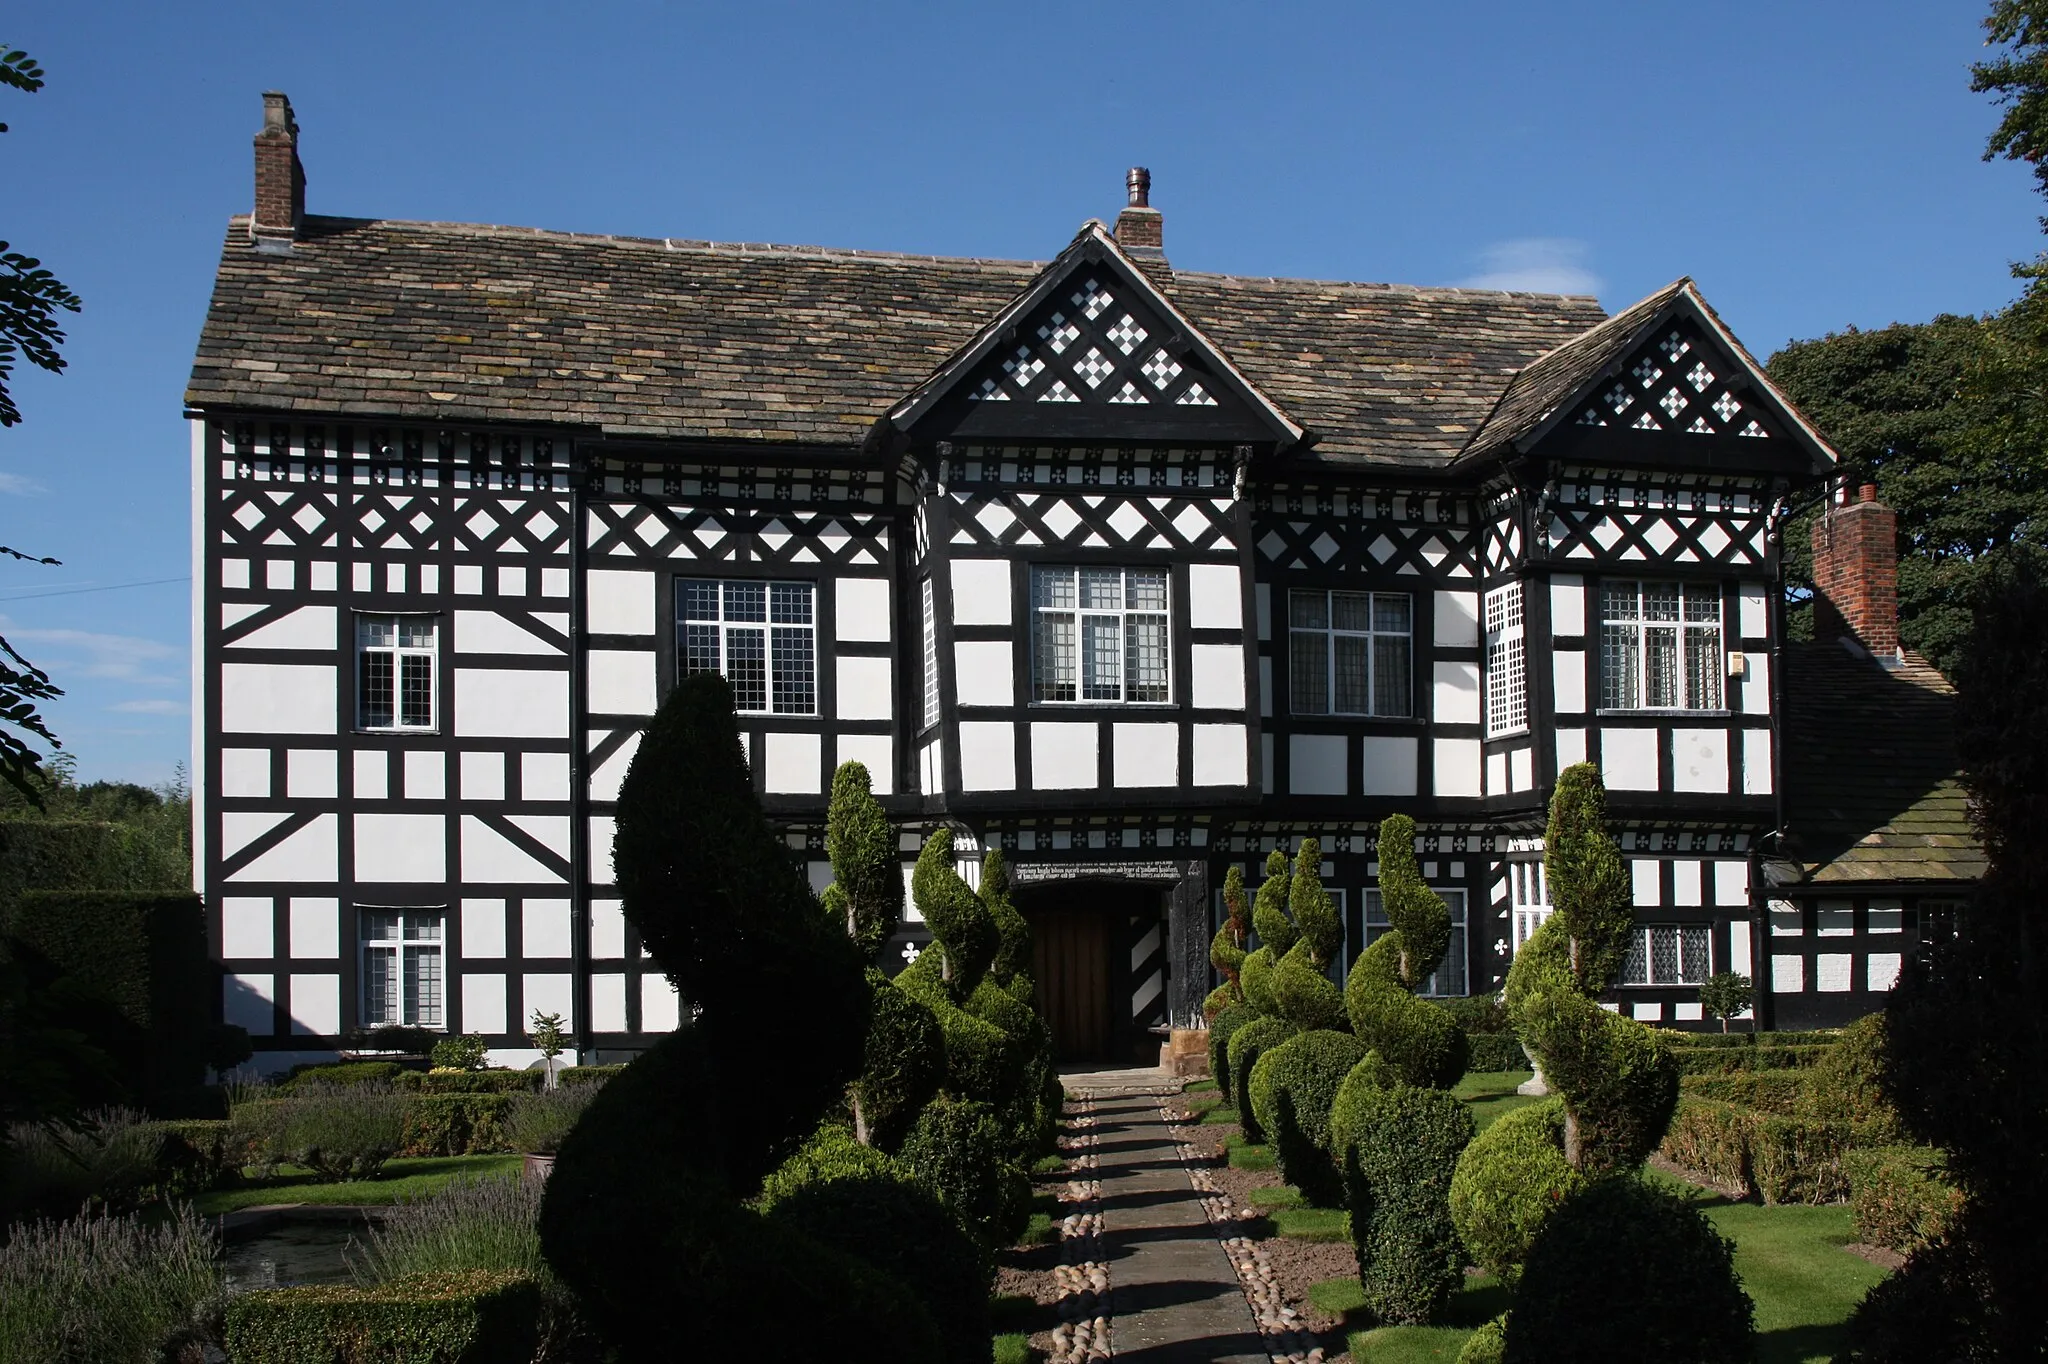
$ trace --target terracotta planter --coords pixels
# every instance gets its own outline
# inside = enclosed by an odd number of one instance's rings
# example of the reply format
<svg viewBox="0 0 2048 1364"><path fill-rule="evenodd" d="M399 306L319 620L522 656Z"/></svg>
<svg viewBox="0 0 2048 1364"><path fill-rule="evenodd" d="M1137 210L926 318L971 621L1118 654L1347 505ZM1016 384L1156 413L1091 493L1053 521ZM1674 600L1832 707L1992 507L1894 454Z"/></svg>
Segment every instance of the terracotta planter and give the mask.
<svg viewBox="0 0 2048 1364"><path fill-rule="evenodd" d="M527 1180L547 1180L556 1158L554 1154L542 1154L524 1153L522 1175Z"/></svg>

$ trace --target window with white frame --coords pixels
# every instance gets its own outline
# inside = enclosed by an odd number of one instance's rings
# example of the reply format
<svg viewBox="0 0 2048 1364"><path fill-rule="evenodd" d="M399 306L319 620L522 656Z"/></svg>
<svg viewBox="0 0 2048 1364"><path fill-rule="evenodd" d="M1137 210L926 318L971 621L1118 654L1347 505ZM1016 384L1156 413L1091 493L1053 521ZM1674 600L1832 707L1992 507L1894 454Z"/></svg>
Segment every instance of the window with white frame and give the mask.
<svg viewBox="0 0 2048 1364"><path fill-rule="evenodd" d="M437 726L436 686L438 620L432 615L363 615L357 615L357 727L366 730L431 731Z"/></svg>
<svg viewBox="0 0 2048 1364"><path fill-rule="evenodd" d="M1463 996L1469 993L1467 978L1467 898L1465 890L1431 887L1444 901L1451 918L1451 940L1443 959L1424 984L1420 994L1441 997ZM1365 947L1391 930L1379 890L1365 890Z"/></svg>
<svg viewBox="0 0 2048 1364"><path fill-rule="evenodd" d="M1526 662L1522 583L1516 582L1489 591L1485 597L1487 730L1490 737L1518 732L1527 728Z"/></svg>
<svg viewBox="0 0 2048 1364"><path fill-rule="evenodd" d="M1034 566L1031 573L1032 641L1032 695L1035 702L1162 703L1170 700L1168 577L1166 569Z"/></svg>
<svg viewBox="0 0 2048 1364"><path fill-rule="evenodd" d="M432 1028L444 1027L444 941L445 909L437 908L365 908L360 911L361 976L363 993L361 1023L366 1027L394 1024Z"/></svg>
<svg viewBox="0 0 2048 1364"><path fill-rule="evenodd" d="M1547 876L1543 861L1523 861L1508 863L1512 912L1513 947L1517 953L1553 911L1548 898Z"/></svg>
<svg viewBox="0 0 2048 1364"><path fill-rule="evenodd" d="M1620 982L1627 985L1672 985L1701 983L1710 973L1710 929L1704 924L1637 926L1630 931Z"/></svg>
<svg viewBox="0 0 2048 1364"><path fill-rule="evenodd" d="M1412 599L1408 594L1293 589L1289 594L1289 683L1291 712L1303 715L1339 714L1404 717L1412 715Z"/></svg>
<svg viewBox="0 0 2048 1364"><path fill-rule="evenodd" d="M1601 707L1608 710L1656 709L1713 711L1723 709L1722 601L1719 585L1613 579L1601 583Z"/></svg>
<svg viewBox="0 0 2048 1364"><path fill-rule="evenodd" d="M940 711L940 697L934 590L932 580L926 577L921 584L923 643L923 725L929 727L938 723Z"/></svg>
<svg viewBox="0 0 2048 1364"><path fill-rule="evenodd" d="M718 672L732 687L738 713L813 716L817 711L815 585L807 582L681 579L675 584L680 673Z"/></svg>

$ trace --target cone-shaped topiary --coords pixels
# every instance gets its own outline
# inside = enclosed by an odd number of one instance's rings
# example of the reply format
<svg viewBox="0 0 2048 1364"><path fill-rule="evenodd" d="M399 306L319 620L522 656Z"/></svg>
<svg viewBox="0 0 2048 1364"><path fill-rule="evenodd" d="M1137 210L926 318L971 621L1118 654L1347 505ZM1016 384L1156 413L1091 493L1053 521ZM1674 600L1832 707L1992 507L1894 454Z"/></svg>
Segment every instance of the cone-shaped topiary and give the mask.
<svg viewBox="0 0 2048 1364"><path fill-rule="evenodd" d="M1474 1261L1509 1283L1514 1280L1547 1216L1584 1183L1584 1179L1563 1157L1564 1101L1555 1096L1501 1117L1472 1141L1458 1159L1450 1190L1450 1211L1459 1236Z"/></svg>
<svg viewBox="0 0 2048 1364"><path fill-rule="evenodd" d="M1343 944L1342 922L1334 902L1323 886L1320 875L1321 855L1318 840L1305 838L1300 844L1289 888L1290 909L1299 937L1274 966L1272 992L1278 1012L1303 1029L1314 1031L1347 1031L1350 1025L1342 993L1327 973Z"/></svg>
<svg viewBox="0 0 2048 1364"><path fill-rule="evenodd" d="M1355 1247L1367 1306L1382 1322L1420 1325L1439 1315L1462 1280L1464 1256L1448 1203L1455 1163L1475 1133L1471 1110L1445 1090L1388 1083L1369 1057L1357 1067L1341 1086L1330 1116L1331 1146L1341 1153Z"/></svg>
<svg viewBox="0 0 2048 1364"><path fill-rule="evenodd" d="M851 761L841 764L835 774L827 817L826 847L835 878L832 889L838 892L827 905L843 912L846 932L871 960L900 926L903 892L894 828L871 792L870 774L862 763Z"/></svg>
<svg viewBox="0 0 2048 1364"><path fill-rule="evenodd" d="M1238 979L1246 956L1249 910L1241 866L1233 863L1226 871L1223 898L1227 918L1212 940L1210 955L1211 964L1225 979L1205 1004L1204 1016L1212 1021L1226 1008L1243 1001L1244 995Z"/></svg>
<svg viewBox="0 0 2048 1364"><path fill-rule="evenodd" d="M1305 1031L1266 1051L1251 1070L1248 1095L1257 1125L1271 1143L1283 1178L1298 1189L1310 1204L1321 1207L1342 1207L1345 1190L1330 1151L1331 1108L1345 1079L1365 1054L1365 1048L1348 1032Z"/></svg>
<svg viewBox="0 0 2048 1364"><path fill-rule="evenodd" d="M1240 1126L1246 1140L1256 1143L1266 1141L1268 1135L1260 1125L1250 1102L1252 1072L1264 1053L1300 1032L1298 1026L1279 1016L1264 1016L1256 1018L1232 1032L1227 1051L1232 1088L1237 1097Z"/></svg>
<svg viewBox="0 0 2048 1364"><path fill-rule="evenodd" d="M1597 766L1580 762L1561 771L1553 794L1545 838L1545 872L1556 920L1567 940L1569 963L1582 993L1592 997L1605 990L1619 972L1634 914L1632 884L1615 842L1605 829L1605 790Z"/></svg>

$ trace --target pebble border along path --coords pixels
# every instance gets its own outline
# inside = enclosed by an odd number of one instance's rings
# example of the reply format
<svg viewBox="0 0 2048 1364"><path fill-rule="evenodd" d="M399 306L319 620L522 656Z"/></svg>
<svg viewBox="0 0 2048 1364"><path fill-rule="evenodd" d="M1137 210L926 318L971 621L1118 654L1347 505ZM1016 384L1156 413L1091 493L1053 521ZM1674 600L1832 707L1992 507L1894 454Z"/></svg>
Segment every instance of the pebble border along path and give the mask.
<svg viewBox="0 0 2048 1364"><path fill-rule="evenodd" d="M1102 1188L1098 1173L1096 1121L1092 1099L1070 1099L1069 1135L1060 1137L1060 1149L1068 1155L1069 1180L1057 1196L1066 1211L1059 1225L1061 1262L1053 1271L1055 1283L1062 1292L1055 1306L1062 1322L1054 1330L1051 1364L1081 1364L1110 1358L1108 1267L1103 1258L1101 1197Z"/></svg>

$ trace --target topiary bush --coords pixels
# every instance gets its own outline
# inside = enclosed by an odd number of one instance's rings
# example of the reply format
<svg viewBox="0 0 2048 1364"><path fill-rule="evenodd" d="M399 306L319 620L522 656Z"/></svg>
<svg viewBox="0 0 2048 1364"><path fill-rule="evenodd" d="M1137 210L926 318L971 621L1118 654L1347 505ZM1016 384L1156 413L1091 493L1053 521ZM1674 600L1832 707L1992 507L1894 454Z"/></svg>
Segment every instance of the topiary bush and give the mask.
<svg viewBox="0 0 2048 1364"><path fill-rule="evenodd" d="M931 1010L899 988L881 971L871 967L866 974L870 992L870 1026L866 1042L862 1071L854 1086L856 1129L861 1140L887 1151L897 1151L914 1120L945 1078L947 1061L944 1033Z"/></svg>
<svg viewBox="0 0 2048 1364"><path fill-rule="evenodd" d="M1250 911L1244 885L1242 868L1233 862L1226 871L1222 895L1227 917L1211 941L1210 964L1224 979L1205 1003L1205 1017L1212 1022L1225 1009L1242 1004L1245 998L1238 979L1247 954ZM1215 1070L1212 1056L1212 1075Z"/></svg>
<svg viewBox="0 0 2048 1364"><path fill-rule="evenodd" d="M1751 1364L1755 1357L1754 1308L1733 1270L1734 1247L1688 1200L1627 1175L1594 1181L1569 1197L1545 1222L1529 1254L1505 1332L1506 1358L1519 1364L1575 1364L1587 1360L1656 1360L1663 1364Z"/></svg>
<svg viewBox="0 0 2048 1364"><path fill-rule="evenodd" d="M1442 959L1450 939L1450 917L1443 900L1425 885L1414 855L1415 825L1406 815L1393 815L1381 823L1378 840L1379 889L1391 928L1368 946L1353 964L1343 997L1353 1033L1407 1084L1446 1089L1465 1073L1469 1054L1464 1034L1452 1014L1414 996Z"/></svg>
<svg viewBox="0 0 2048 1364"><path fill-rule="evenodd" d="M417 1275L369 1288L323 1285L245 1293L227 1304L225 1344L235 1364L302 1364L315 1359L472 1361L531 1359L538 1344L542 1305L537 1283L523 1275L489 1269Z"/></svg>
<svg viewBox="0 0 2048 1364"><path fill-rule="evenodd" d="M1030 1177L1008 1157L1010 1144L990 1104L940 1095L924 1108L904 1141L898 1156L904 1165L933 1188L978 1243L989 1251L1014 1243L1029 1221Z"/></svg>
<svg viewBox="0 0 2048 1364"><path fill-rule="evenodd" d="M1480 1326L1466 1341L1456 1359L1455 1364L1505 1364L1507 1314L1503 1313Z"/></svg>
<svg viewBox="0 0 2048 1364"><path fill-rule="evenodd" d="M1248 1097L1259 1128L1272 1143L1282 1178L1298 1188L1308 1203L1320 1207L1343 1207L1345 1188L1330 1149L1331 1111L1344 1080L1363 1057L1366 1049L1349 1033L1313 1031L1299 1033L1264 1053L1251 1071Z"/></svg>
<svg viewBox="0 0 2048 1364"><path fill-rule="evenodd" d="M1219 1096L1225 1105L1236 1103L1227 1049L1231 1038L1237 1030L1258 1016L1245 1004L1234 1004L1215 1015L1210 1022L1208 1045L1209 1072L1217 1085Z"/></svg>
<svg viewBox="0 0 2048 1364"><path fill-rule="evenodd" d="M1239 972L1239 982L1247 1003L1259 1016L1277 1015L1278 1003L1274 993L1273 972L1278 959L1294 946L1298 934L1286 911L1291 877L1287 855L1277 849L1269 852L1265 866L1265 878L1256 893L1252 909L1252 924L1260 945L1246 955Z"/></svg>
<svg viewBox="0 0 2048 1364"><path fill-rule="evenodd" d="M1850 1151L1844 1163L1851 1190L1851 1208L1859 1240L1905 1253L1943 1242L1962 1215L1965 1197L1949 1178L1943 1154L1934 1147L1896 1146Z"/></svg>
<svg viewBox="0 0 2048 1364"><path fill-rule="evenodd" d="M1509 1283L1515 1279L1547 1217L1585 1182L1563 1157L1563 1100L1554 1097L1506 1114L1482 1132L1458 1155L1449 1190L1449 1209L1457 1234L1473 1261Z"/></svg>
<svg viewBox="0 0 2048 1364"><path fill-rule="evenodd" d="M1354 1068L1337 1095L1330 1122L1330 1142L1341 1155L1361 1282L1368 1307L1380 1321L1392 1324L1425 1324L1441 1312L1462 1280L1464 1256L1449 1205L1454 1169L1476 1130L1469 1108L1446 1091L1386 1082L1385 1072L1368 1059Z"/></svg>
<svg viewBox="0 0 2048 1364"><path fill-rule="evenodd" d="M836 769L827 814L826 848L835 879L828 893L827 907L843 915L844 930L870 962L900 926L903 885L898 867L896 834L879 802L872 795L870 774L864 764L849 760Z"/></svg>
<svg viewBox="0 0 2048 1364"><path fill-rule="evenodd" d="M1247 1141L1257 1143L1267 1140L1267 1134L1260 1125L1250 1102L1252 1072L1265 1052L1294 1036L1300 1030L1292 1023L1275 1015L1257 1018L1234 1030L1228 1045L1228 1062L1233 1090L1238 1096L1237 1106L1242 1134Z"/></svg>
<svg viewBox="0 0 2048 1364"><path fill-rule="evenodd" d="M1300 841L1288 892L1290 913L1297 931L1296 942L1275 962L1271 990L1278 1013L1306 1031L1349 1031L1342 992L1327 975L1343 945L1342 918L1320 879L1321 855L1319 842L1313 838Z"/></svg>

